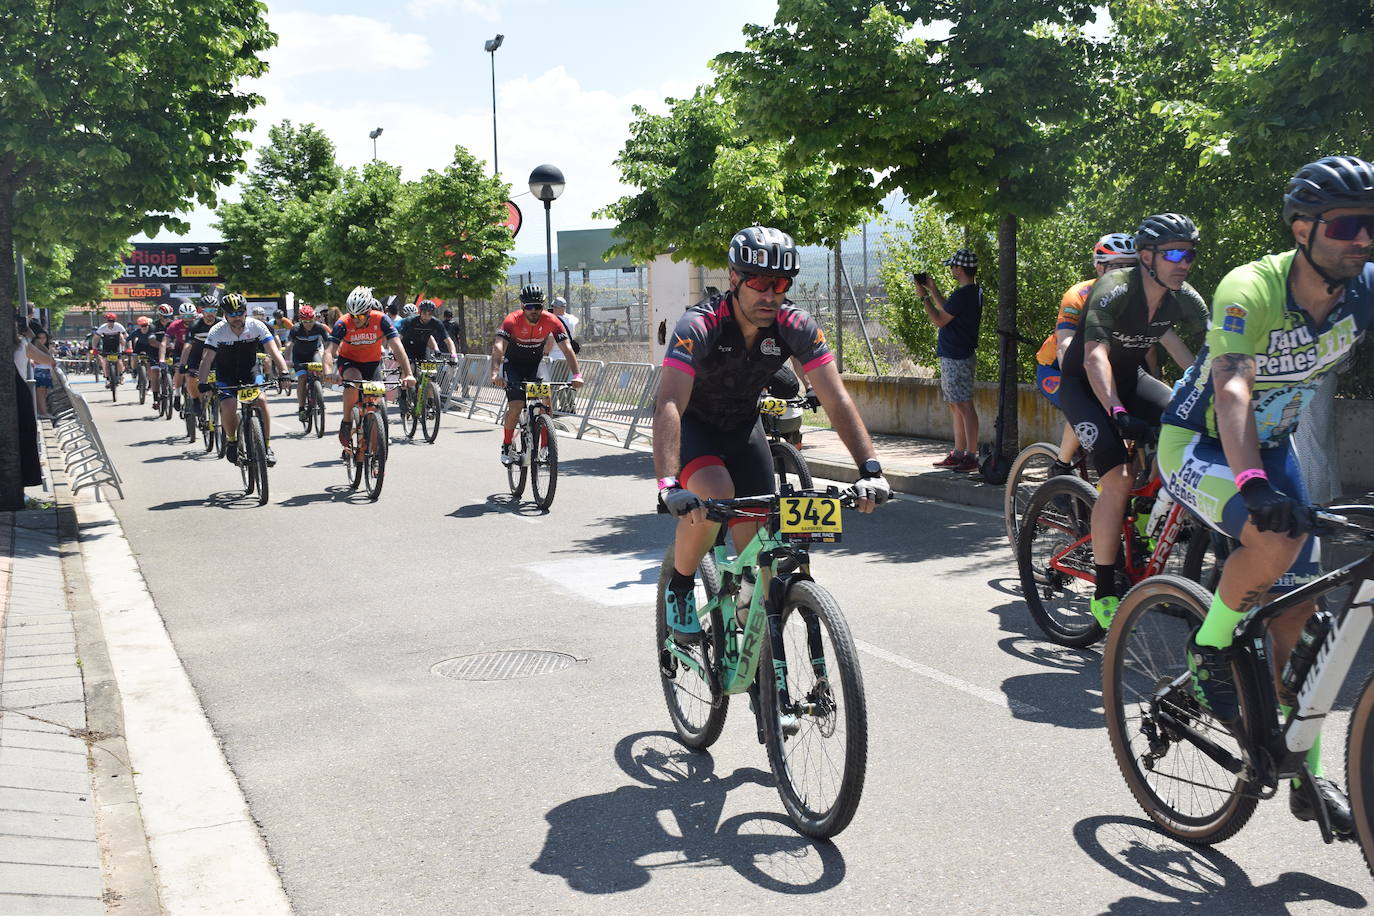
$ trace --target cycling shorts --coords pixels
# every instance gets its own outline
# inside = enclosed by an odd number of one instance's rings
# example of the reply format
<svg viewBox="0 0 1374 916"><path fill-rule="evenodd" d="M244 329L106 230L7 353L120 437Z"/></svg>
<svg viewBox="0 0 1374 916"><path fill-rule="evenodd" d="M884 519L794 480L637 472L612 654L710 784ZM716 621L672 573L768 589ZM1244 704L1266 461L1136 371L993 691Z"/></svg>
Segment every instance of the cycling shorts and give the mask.
<svg viewBox="0 0 1374 916"><path fill-rule="evenodd" d="M506 360L502 367L502 372L506 382L506 396L509 401L522 403L526 400L524 386L526 382L535 382L542 381L541 374L542 366L539 362L532 365L514 363Z"/></svg>
<svg viewBox="0 0 1374 916"><path fill-rule="evenodd" d="M375 381L380 379L378 371L382 360L361 362L338 356L336 368L337 373L342 377L347 370L354 369L359 371L361 380L368 381Z"/></svg>
<svg viewBox="0 0 1374 916"><path fill-rule="evenodd" d="M1061 372L1057 361L1049 365L1043 365L1037 364L1036 385L1041 394L1056 407L1061 407L1058 394L1061 386Z"/></svg>
<svg viewBox="0 0 1374 916"><path fill-rule="evenodd" d="M692 476L704 467L721 466L730 474L736 497L770 494L775 492L774 468L769 445L760 418L756 417L751 425L733 430L721 430L688 413L681 418L680 437L680 485L689 490ZM732 519L730 525L752 521L748 519Z"/></svg>
<svg viewBox="0 0 1374 916"><path fill-rule="evenodd" d="M1248 511L1238 490L1220 441L1188 429L1165 424L1161 431L1157 456L1161 476L1170 495L1214 529L1238 540L1248 517ZM1261 461L1271 486L1306 507L1311 502L1291 441L1286 439L1281 446L1260 449ZM1320 573L1319 538L1308 536L1306 544L1291 567L1269 590L1277 592L1290 591L1317 578Z"/></svg>
<svg viewBox="0 0 1374 916"><path fill-rule="evenodd" d="M1060 407L1072 426L1082 447L1091 457L1098 474L1102 475L1129 460L1127 450L1114 424L1084 376L1062 375L1059 389ZM1142 370L1136 374L1133 382L1117 379L1117 397L1130 415L1145 421L1153 427L1159 425L1161 417L1171 398L1171 388Z"/></svg>
<svg viewBox="0 0 1374 916"><path fill-rule="evenodd" d="M293 359L291 366L296 378L302 378L308 371L308 367L311 362L321 362L313 358L298 362Z"/></svg>

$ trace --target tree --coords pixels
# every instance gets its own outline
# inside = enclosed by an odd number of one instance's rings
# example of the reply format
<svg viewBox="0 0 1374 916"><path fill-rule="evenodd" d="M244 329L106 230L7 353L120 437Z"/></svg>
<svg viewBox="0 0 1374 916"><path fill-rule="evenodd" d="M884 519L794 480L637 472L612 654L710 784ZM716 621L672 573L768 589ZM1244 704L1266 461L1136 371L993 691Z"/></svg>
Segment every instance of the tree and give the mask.
<svg viewBox="0 0 1374 916"><path fill-rule="evenodd" d="M507 270L512 263L513 237L506 223L510 186L498 178L485 176L481 163L463 146L455 146L453 162L442 171L430 170L417 182L405 202L403 246L407 270L417 290L442 298L457 297L460 326L467 329L466 298L485 297L505 281ZM467 342L457 342L464 350Z"/></svg>
<svg viewBox="0 0 1374 916"><path fill-rule="evenodd" d="M165 226L186 229L172 214L193 200L212 206L217 189L239 171L246 142L236 135L252 126L245 116L261 99L236 87L241 78L262 75L266 66L257 56L274 43L262 3L240 0L87 0L77 3L42 0L7 0L0 21L0 191L0 313L10 314L14 306L15 235L29 251L57 243L108 244L111 224L122 225L124 237L139 229L151 233ZM21 508L23 495L17 449L14 374L0 372L0 511ZM14 350L13 323L0 319L0 348Z"/></svg>
<svg viewBox="0 0 1374 916"><path fill-rule="evenodd" d="M716 59L747 132L786 143L783 161L794 163L819 157L845 168L869 169L882 175L873 190L880 197L899 187L914 199L934 194L940 207L966 223L989 217L997 219L999 247L999 328L1016 328L1016 249L1018 220L1049 215L1068 189L1065 174L1077 151L1076 129L1083 123L1092 91L1093 49L1079 30L1096 15L1088 0L955 0L941 3L895 0L862 8L844 0L781 0L773 26L746 26L747 51L723 54ZM1001 401L1005 452L1016 449L1016 392L1011 386ZM1004 337L1000 361L1004 380L1013 379L1017 360L1015 339ZM947 23L945 35L933 35Z"/></svg>
<svg viewBox="0 0 1374 916"><path fill-rule="evenodd" d="M623 197L598 212L598 216L619 220L617 232L623 241L610 250L645 262L671 250L674 259L714 267L725 267L729 238L741 228L759 223L787 230L801 245L834 242L852 231L875 204L871 175L859 168L837 168L818 156L791 162L783 140L754 138L740 128L733 98L705 85L689 99L672 100L668 115L653 115L636 105L629 138L615 162L624 183L640 188L639 194Z"/></svg>
<svg viewBox="0 0 1374 916"><path fill-rule="evenodd" d="M404 248L405 223L404 218L411 189L400 181L400 168L379 160L366 163L361 171L350 169L345 172L340 186L320 201L317 227L309 236L307 254L339 296L355 285L370 286L379 291L405 295L411 284Z"/></svg>
<svg viewBox="0 0 1374 916"><path fill-rule="evenodd" d="M102 245L53 245L26 255L26 272L28 299L50 309L50 327L59 328L66 309L105 298L107 285L120 274L120 259L129 249L129 244L120 237Z"/></svg>

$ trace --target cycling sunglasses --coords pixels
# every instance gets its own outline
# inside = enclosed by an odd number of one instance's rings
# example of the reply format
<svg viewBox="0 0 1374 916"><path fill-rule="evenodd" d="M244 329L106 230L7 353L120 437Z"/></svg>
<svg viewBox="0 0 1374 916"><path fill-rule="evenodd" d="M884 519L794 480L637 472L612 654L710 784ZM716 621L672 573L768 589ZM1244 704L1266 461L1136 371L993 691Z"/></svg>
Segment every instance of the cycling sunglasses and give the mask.
<svg viewBox="0 0 1374 916"><path fill-rule="evenodd" d="M1324 235L1332 240L1348 241L1354 240L1362 229L1374 239L1374 214L1357 214L1343 216L1332 219L1314 218L1315 222L1325 224Z"/></svg>
<svg viewBox="0 0 1374 916"><path fill-rule="evenodd" d="M1190 264L1197 258L1197 251L1194 249L1170 249L1166 250L1159 250L1158 254L1166 260L1172 263L1186 263Z"/></svg>
<svg viewBox="0 0 1374 916"><path fill-rule="evenodd" d="M227 317L243 317L247 315L247 309L245 308L236 310L227 308L223 308L222 313Z"/></svg>
<svg viewBox="0 0 1374 916"><path fill-rule="evenodd" d="M771 290L775 293L785 293L793 283L793 279L789 277L773 277L758 275L747 275L742 277L742 284L755 291L764 292Z"/></svg>
<svg viewBox="0 0 1374 916"><path fill-rule="evenodd" d="M541 302L535 302L531 303L523 303L522 308L526 310L541 310L545 308L545 304Z"/></svg>

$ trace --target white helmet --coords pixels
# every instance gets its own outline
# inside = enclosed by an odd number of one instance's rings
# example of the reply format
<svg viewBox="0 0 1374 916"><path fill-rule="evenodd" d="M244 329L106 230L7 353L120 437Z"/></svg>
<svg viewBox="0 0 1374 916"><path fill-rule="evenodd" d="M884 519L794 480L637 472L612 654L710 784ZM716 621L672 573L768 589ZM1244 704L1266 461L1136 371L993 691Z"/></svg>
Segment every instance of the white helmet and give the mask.
<svg viewBox="0 0 1374 916"><path fill-rule="evenodd" d="M186 319L192 318L197 314L197 310L194 304L188 302L182 304L178 309L178 314L181 318Z"/></svg>
<svg viewBox="0 0 1374 916"><path fill-rule="evenodd" d="M351 315L358 316L363 315L374 309L378 308L378 302L373 296L373 291L371 287L358 286L351 291L346 301L346 308Z"/></svg>
<svg viewBox="0 0 1374 916"><path fill-rule="evenodd" d="M252 311L252 317L261 320L266 318L266 313L264 307L255 307Z"/></svg>
<svg viewBox="0 0 1374 916"><path fill-rule="evenodd" d="M1100 238L1093 251L1093 263L1107 263L1122 260L1137 261L1138 259L1134 238L1126 233L1110 233Z"/></svg>
<svg viewBox="0 0 1374 916"><path fill-rule="evenodd" d="M418 315L418 308L415 304L407 303L400 308L400 316L403 318L410 318Z"/></svg>

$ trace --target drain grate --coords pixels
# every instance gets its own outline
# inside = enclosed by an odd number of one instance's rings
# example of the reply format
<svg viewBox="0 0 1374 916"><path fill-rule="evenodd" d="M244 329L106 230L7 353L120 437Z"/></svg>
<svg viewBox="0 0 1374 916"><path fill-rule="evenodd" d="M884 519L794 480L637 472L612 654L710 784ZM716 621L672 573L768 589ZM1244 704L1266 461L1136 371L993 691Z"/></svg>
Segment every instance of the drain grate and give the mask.
<svg viewBox="0 0 1374 916"><path fill-rule="evenodd" d="M436 664L429 670L443 677L460 680L489 681L532 677L565 669L576 663L576 658L565 653L543 650L515 650L479 654L447 659Z"/></svg>

